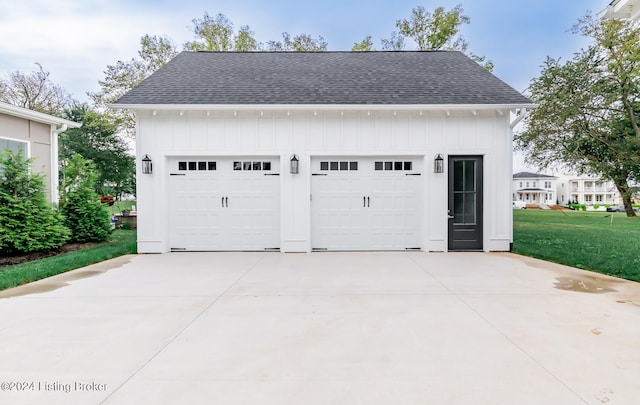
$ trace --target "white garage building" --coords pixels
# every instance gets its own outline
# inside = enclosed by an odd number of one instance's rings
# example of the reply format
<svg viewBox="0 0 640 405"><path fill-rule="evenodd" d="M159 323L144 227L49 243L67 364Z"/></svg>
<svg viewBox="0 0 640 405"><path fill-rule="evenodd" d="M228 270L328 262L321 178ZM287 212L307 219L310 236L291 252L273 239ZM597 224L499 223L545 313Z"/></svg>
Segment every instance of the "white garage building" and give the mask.
<svg viewBox="0 0 640 405"><path fill-rule="evenodd" d="M433 251L464 250L508 251L512 240L511 184L512 152L511 114L532 102L459 52L389 52L247 53L183 52L116 102L113 107L134 110L137 122L138 251L143 254L176 251L257 251L305 252L331 250L416 250ZM151 174L142 167L151 162Z"/></svg>

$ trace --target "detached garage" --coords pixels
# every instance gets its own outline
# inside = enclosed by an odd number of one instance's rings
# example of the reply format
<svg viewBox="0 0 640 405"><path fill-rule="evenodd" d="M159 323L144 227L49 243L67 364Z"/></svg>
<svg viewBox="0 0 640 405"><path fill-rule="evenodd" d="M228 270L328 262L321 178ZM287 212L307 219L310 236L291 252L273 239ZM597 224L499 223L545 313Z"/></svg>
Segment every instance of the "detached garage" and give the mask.
<svg viewBox="0 0 640 405"><path fill-rule="evenodd" d="M300 252L354 250L409 250L442 251L458 250L507 251L512 241L511 178L512 135L510 117L519 110L533 106L529 100L459 52L391 52L247 53L183 52L112 105L134 111L137 119L138 251L143 254L176 251L265 251Z"/></svg>

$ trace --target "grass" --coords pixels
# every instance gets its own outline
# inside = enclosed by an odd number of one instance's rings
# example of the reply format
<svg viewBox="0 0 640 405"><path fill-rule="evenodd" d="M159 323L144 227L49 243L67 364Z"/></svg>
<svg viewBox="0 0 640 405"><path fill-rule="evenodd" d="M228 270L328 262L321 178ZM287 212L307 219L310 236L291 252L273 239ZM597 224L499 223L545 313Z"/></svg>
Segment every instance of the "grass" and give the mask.
<svg viewBox="0 0 640 405"><path fill-rule="evenodd" d="M55 275L92 264L127 254L136 253L136 231L115 230L110 241L88 248L16 265L4 267L0 271L0 290L6 289Z"/></svg>
<svg viewBox="0 0 640 405"><path fill-rule="evenodd" d="M520 254L626 279L640 282L640 218L627 218L625 213L519 210L514 210L514 242L513 251Z"/></svg>
<svg viewBox="0 0 640 405"><path fill-rule="evenodd" d="M124 210L131 210L132 206L136 205L136 201L117 201L111 206L106 206L107 210L108 210L110 215L115 214L119 214Z"/></svg>

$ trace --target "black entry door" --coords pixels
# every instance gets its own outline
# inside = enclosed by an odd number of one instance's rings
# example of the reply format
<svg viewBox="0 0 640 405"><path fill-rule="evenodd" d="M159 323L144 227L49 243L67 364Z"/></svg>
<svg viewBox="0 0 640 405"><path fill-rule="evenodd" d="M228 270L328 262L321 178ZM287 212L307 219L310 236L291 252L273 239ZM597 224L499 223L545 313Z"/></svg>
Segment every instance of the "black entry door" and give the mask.
<svg viewBox="0 0 640 405"><path fill-rule="evenodd" d="M448 206L449 213L448 228L448 250L452 251L483 250L483 244L483 191L483 163L482 156L450 156L448 163L448 187L449 191Z"/></svg>

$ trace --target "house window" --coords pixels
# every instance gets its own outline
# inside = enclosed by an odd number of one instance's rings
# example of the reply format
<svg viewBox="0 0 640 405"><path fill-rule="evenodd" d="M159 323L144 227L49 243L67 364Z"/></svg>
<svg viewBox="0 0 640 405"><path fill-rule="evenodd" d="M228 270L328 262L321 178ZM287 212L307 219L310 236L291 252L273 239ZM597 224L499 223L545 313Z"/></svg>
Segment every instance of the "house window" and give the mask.
<svg viewBox="0 0 640 405"><path fill-rule="evenodd" d="M533 183L533 184L534 189L537 185L537 183L535 180Z"/></svg>
<svg viewBox="0 0 640 405"><path fill-rule="evenodd" d="M585 195L585 202L587 203L591 203L592 201L592 197L594 196L590 195Z"/></svg>
<svg viewBox="0 0 640 405"><path fill-rule="evenodd" d="M526 187L529 188L529 183L527 180L526 185Z"/></svg>
<svg viewBox="0 0 640 405"><path fill-rule="evenodd" d="M602 202L603 200L603 195L597 195L595 196L596 202Z"/></svg>
<svg viewBox="0 0 640 405"><path fill-rule="evenodd" d="M3 152L6 148L14 153L18 153L18 151L22 151L24 157L28 157L28 143L23 141L13 140L5 138L0 138L0 152Z"/></svg>
<svg viewBox="0 0 640 405"><path fill-rule="evenodd" d="M523 187L523 183L521 180L519 183L519 187L522 188Z"/></svg>
<svg viewBox="0 0 640 405"><path fill-rule="evenodd" d="M549 181L547 182L545 182L545 186L544 187L548 189L552 188L551 187L551 182Z"/></svg>

